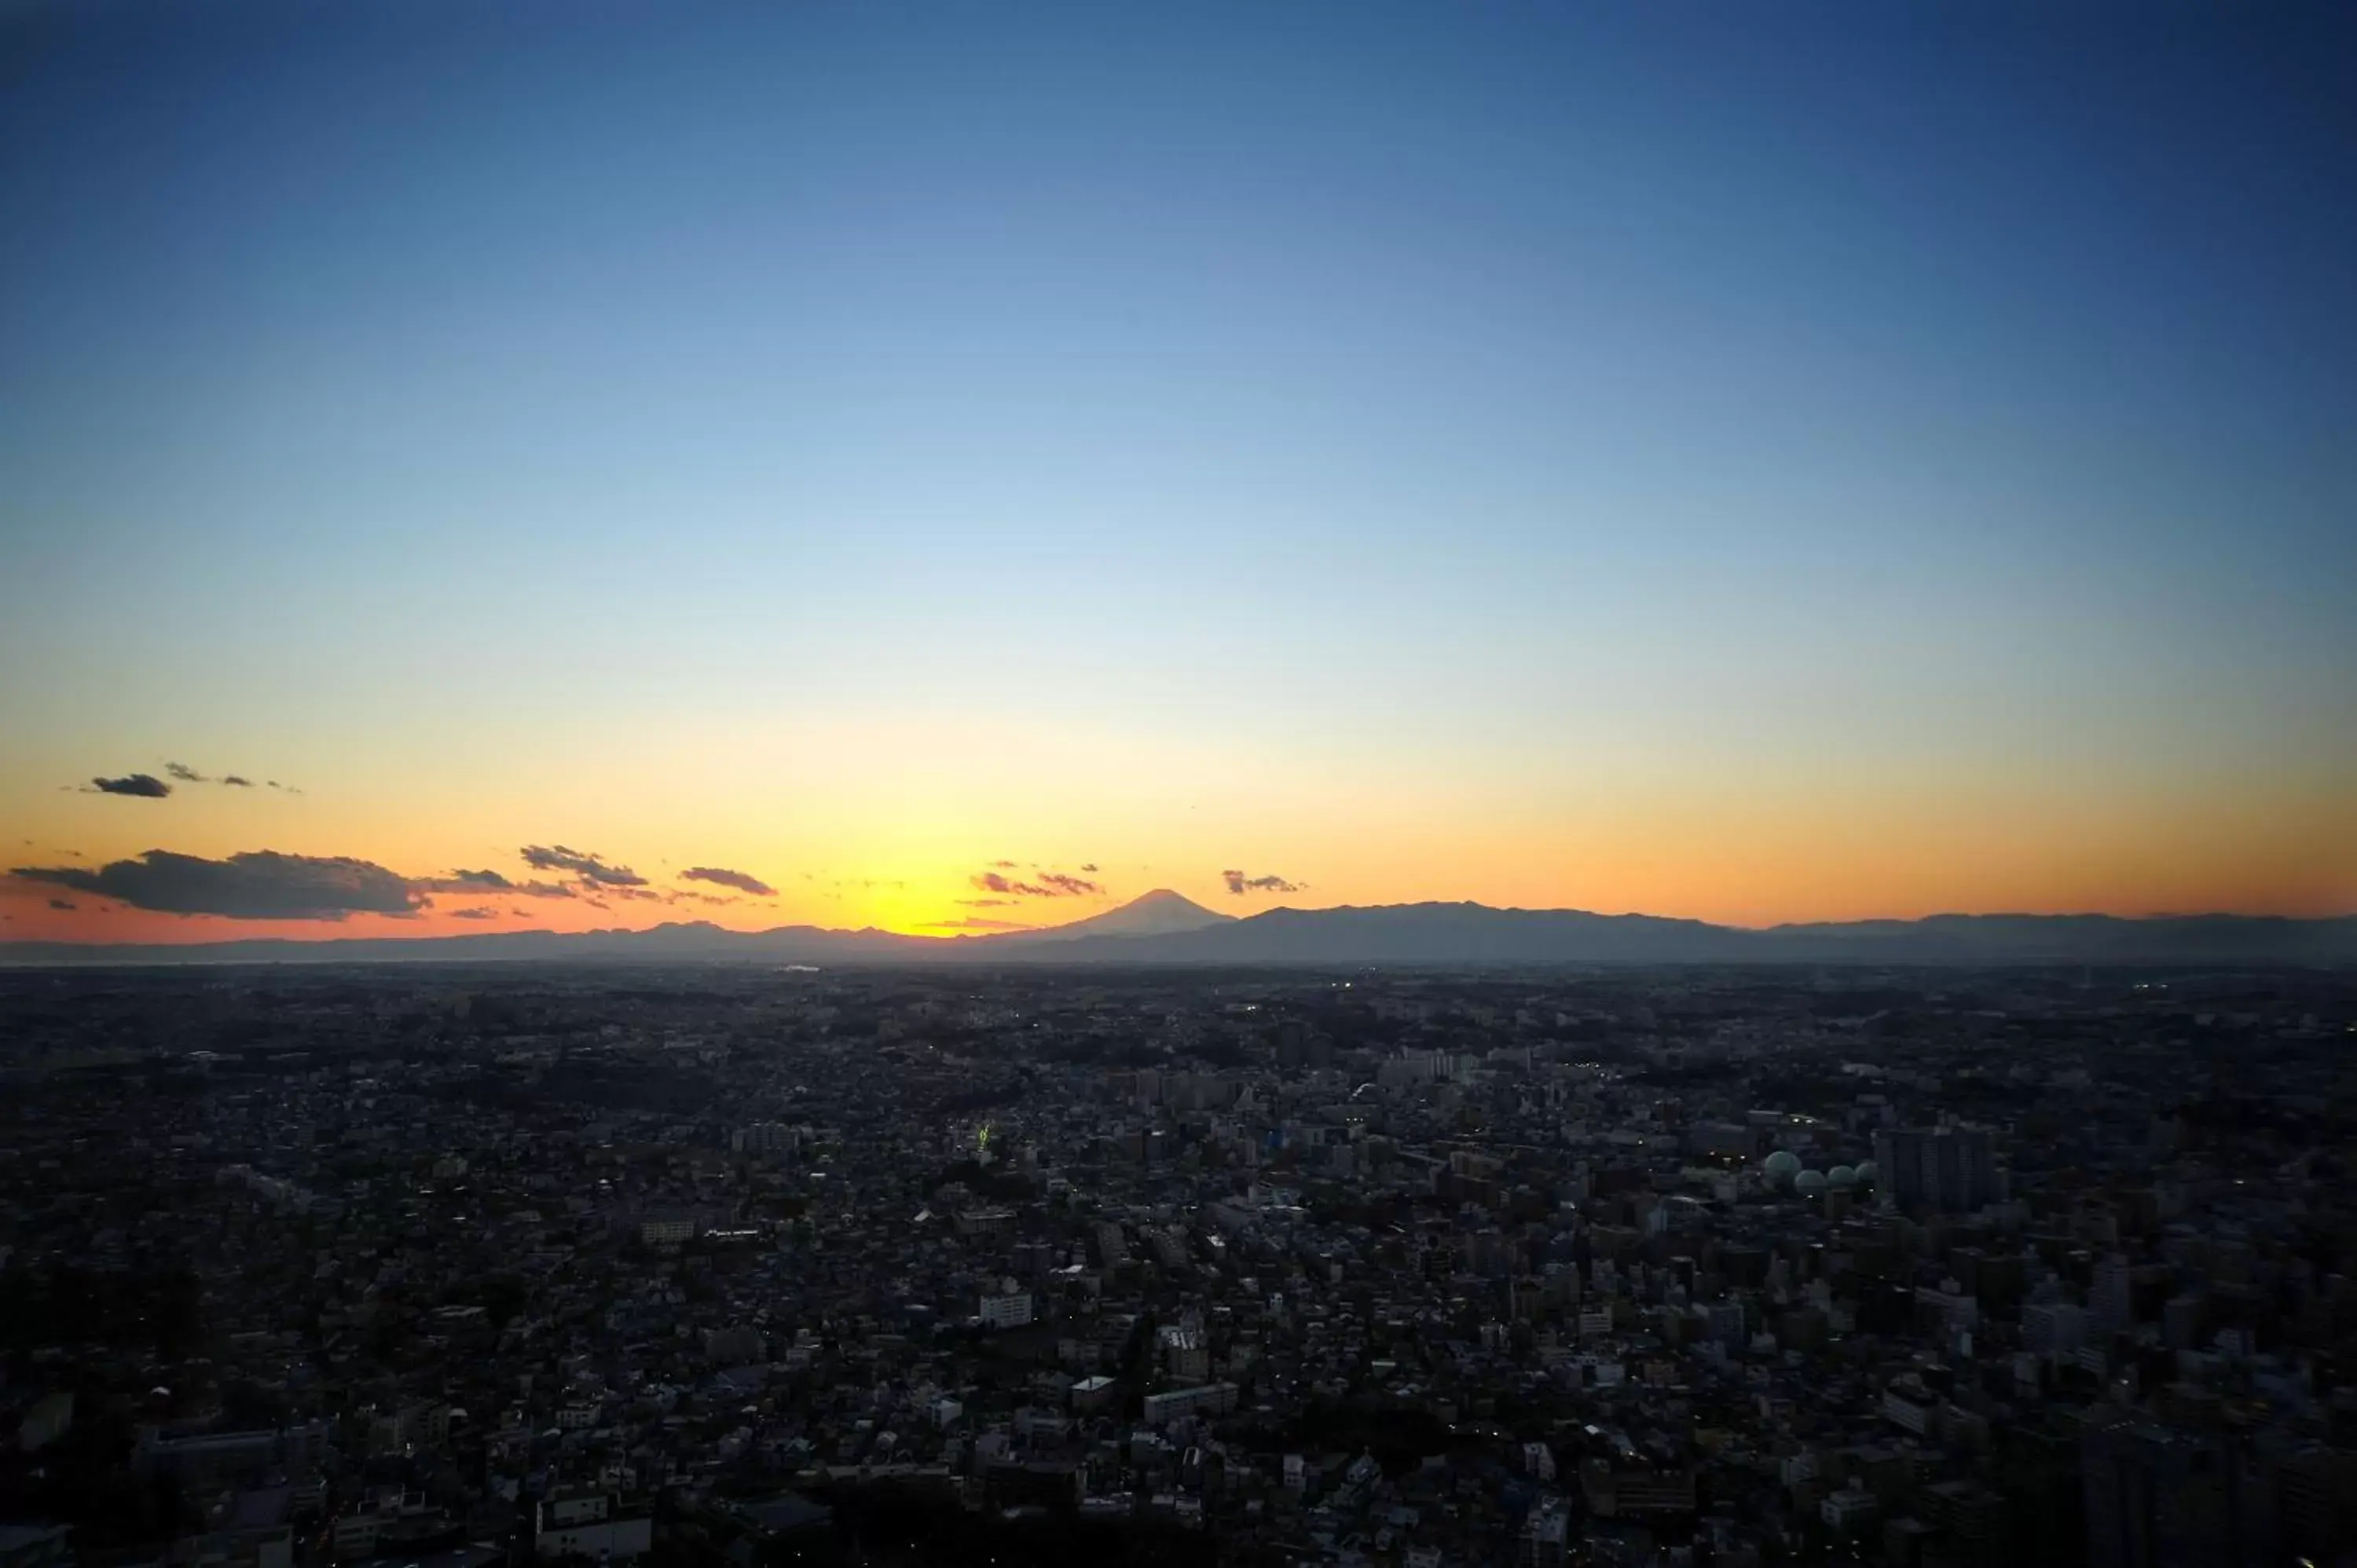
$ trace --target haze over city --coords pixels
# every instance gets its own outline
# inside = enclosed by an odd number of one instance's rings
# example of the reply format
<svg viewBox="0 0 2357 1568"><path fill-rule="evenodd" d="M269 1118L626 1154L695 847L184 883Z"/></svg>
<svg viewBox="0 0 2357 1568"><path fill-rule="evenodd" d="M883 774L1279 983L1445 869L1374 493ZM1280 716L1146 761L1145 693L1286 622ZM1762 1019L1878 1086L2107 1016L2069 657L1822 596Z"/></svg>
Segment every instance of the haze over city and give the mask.
<svg viewBox="0 0 2357 1568"><path fill-rule="evenodd" d="M1767 924L1962 911L2357 912L2357 246L2346 20L2330 9L2056 15L2050 7L1569 8L972 6L926 14L737 6L546 10L432 7L27 8L5 22L0 162L0 940L178 941L641 926L684 918L970 934L1060 925L1167 886L1222 913L1442 899Z"/></svg>

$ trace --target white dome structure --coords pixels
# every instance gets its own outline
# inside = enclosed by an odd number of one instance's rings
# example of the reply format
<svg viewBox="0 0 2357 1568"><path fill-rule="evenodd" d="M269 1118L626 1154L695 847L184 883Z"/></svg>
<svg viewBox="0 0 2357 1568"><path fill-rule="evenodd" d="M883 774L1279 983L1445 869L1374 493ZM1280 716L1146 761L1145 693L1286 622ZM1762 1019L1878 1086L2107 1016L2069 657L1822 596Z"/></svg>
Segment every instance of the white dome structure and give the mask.
<svg viewBox="0 0 2357 1568"><path fill-rule="evenodd" d="M1763 1163L1764 1172L1770 1178L1790 1180L1802 1170L1802 1163L1798 1155L1788 1150L1778 1150L1768 1155Z"/></svg>
<svg viewBox="0 0 2357 1568"><path fill-rule="evenodd" d="M1877 1183L1878 1174L1875 1163L1870 1160L1859 1162L1856 1168L1856 1174L1858 1185L1871 1187Z"/></svg>
<svg viewBox="0 0 2357 1568"><path fill-rule="evenodd" d="M1824 1172L1814 1170L1803 1170L1794 1178L1793 1184L1795 1190L1803 1196L1813 1197L1822 1195L1828 1187L1828 1179Z"/></svg>
<svg viewBox="0 0 2357 1568"><path fill-rule="evenodd" d="M1826 1173L1828 1184L1832 1188L1846 1189L1856 1187L1858 1183L1858 1173L1855 1167L1846 1165L1836 1165Z"/></svg>

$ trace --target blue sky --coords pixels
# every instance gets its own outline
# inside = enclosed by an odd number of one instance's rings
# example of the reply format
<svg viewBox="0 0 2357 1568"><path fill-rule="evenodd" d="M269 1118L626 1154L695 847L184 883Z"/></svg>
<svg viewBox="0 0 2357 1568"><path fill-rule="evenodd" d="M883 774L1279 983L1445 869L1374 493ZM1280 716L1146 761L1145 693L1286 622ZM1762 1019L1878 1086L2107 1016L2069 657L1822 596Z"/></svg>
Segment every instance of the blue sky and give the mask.
<svg viewBox="0 0 2357 1568"><path fill-rule="evenodd" d="M2255 812L2288 817L2338 872L2284 890L2299 906L2357 903L2357 844L2328 801L2357 783L2357 235L2352 27L2331 9L1999 6L468 7L36 8L0 25L0 705L19 738L0 801L70 838L56 785L156 747L286 754L376 813L411 792L509 791L518 818L616 744L684 754L673 799L693 798L693 740L810 736L856 795L862 735L898 768L951 732L1260 768L1276 821L1338 785L1398 795L1397 823L1511 812L1541 856L1619 789L1718 788L1730 820L1780 791L1813 821L1974 787L2044 843L2119 800L2161 862ZM1412 872L1335 865L1326 885L1449 897L1440 843ZM942 739L935 772L957 791L975 743ZM1803 886L1743 909L1827 913ZM2114 867L2118 903L2175 895Z"/></svg>

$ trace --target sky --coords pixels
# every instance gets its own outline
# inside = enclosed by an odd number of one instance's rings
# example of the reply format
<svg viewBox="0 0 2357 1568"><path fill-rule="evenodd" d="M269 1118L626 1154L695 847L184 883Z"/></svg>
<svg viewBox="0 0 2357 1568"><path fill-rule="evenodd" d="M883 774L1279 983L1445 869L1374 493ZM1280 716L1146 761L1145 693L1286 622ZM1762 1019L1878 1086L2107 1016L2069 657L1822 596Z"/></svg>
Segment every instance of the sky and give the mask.
<svg viewBox="0 0 2357 1568"><path fill-rule="evenodd" d="M1060 923L1166 886L1222 910L1453 899L1765 923L1954 911L2357 913L2357 27L2346 7L1800 5L27 5L0 15L0 940L180 940L717 921L947 932Z"/></svg>

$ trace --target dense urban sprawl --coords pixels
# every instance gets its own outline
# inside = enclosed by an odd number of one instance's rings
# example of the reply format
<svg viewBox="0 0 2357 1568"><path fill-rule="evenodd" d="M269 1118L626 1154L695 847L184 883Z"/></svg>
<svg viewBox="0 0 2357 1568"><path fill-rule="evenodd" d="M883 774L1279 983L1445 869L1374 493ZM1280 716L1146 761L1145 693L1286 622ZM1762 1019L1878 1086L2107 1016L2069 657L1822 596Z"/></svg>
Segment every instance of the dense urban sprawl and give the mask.
<svg viewBox="0 0 2357 1568"><path fill-rule="evenodd" d="M0 973L0 1567L597 1564L1129 1561L1332 1564L1890 1563L2293 1563L2357 1552L2357 980L2336 975L1821 970L974 972L510 966Z"/></svg>

